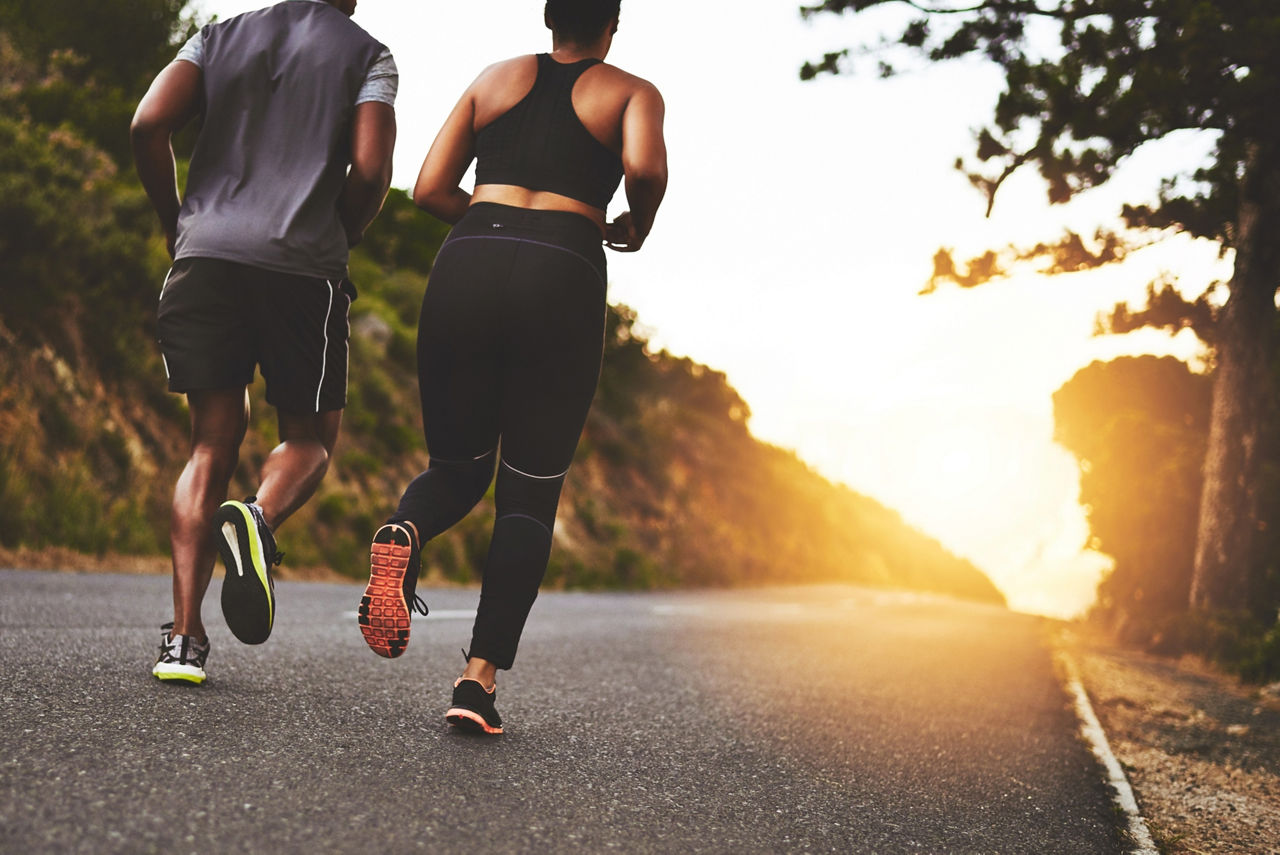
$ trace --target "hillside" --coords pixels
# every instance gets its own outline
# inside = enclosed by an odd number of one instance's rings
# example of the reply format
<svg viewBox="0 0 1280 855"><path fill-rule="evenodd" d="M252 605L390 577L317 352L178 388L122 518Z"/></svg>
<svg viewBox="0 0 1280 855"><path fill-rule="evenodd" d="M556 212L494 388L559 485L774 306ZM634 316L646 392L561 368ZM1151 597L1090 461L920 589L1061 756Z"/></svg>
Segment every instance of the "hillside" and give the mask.
<svg viewBox="0 0 1280 855"><path fill-rule="evenodd" d="M116 54L74 18L50 17L17 44L0 29L0 261L7 273L0 308L0 548L64 547L90 554L162 555L166 552L170 492L186 457L186 400L167 393L155 335L155 304L168 262L150 210L118 142L140 88L186 26L175 1L168 22L151 34L129 31L151 50ZM987 578L873 500L829 483L789 453L756 441L748 430L748 407L719 372L647 347L626 307L611 308L602 381L562 503L547 583L554 586L648 587L847 581L943 592L990 601L1003 601ZM447 230L414 208L405 193L395 190L364 244L352 255L351 274L361 293L352 310L351 388L343 432L330 473L316 497L280 533L292 567L324 566L356 578L367 571L367 539L394 506L402 488L426 463L415 374L415 327L430 265ZM463 524L425 547L426 572L436 580L472 581L487 549L493 506L488 498ZM252 427L231 492L247 496L255 487L250 477L276 442L274 420L257 384L253 389ZM28 1L0 0L0 22L23 20ZM105 52L87 60L75 50Z"/></svg>
<svg viewBox="0 0 1280 855"><path fill-rule="evenodd" d="M720 374L690 360L650 351L625 306L611 309L602 382L561 505L548 581L553 586L651 587L842 581L928 590L997 602L1001 598L986 577L871 499L826 481L791 454L753 439L747 427L748 407ZM53 328L29 325L0 307L0 545L10 548L61 545L88 552L156 553L165 551L168 494L184 460L186 414L183 399L163 393L163 370L148 332L153 319L142 313L113 334L137 355L137 371L111 372L83 327L92 325L96 307L78 302ZM317 496L281 533L294 565L324 565L351 576L363 574L368 537L393 506L404 483L426 463L414 371L414 330L425 274L444 230L414 210L398 190L365 247L353 258L352 273L362 292L352 311L351 399L333 469ZM426 547L425 566L436 579L470 581L485 553L493 506L488 498L461 526ZM275 442L272 412L262 403L260 383L254 387L253 428L244 448L234 493L252 492L251 475Z"/></svg>

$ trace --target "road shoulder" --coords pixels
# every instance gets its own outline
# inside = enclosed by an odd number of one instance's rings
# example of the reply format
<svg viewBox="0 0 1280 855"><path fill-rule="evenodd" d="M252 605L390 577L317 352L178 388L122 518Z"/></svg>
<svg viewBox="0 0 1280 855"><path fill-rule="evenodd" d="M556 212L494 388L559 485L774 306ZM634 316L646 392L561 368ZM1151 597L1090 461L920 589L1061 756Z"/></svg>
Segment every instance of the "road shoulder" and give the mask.
<svg viewBox="0 0 1280 855"><path fill-rule="evenodd" d="M1280 853L1280 699L1270 692L1240 683L1192 661L1172 661L1118 648L1084 630L1063 633L1059 643L1078 665L1081 678L1113 749L1130 780L1143 815L1163 853Z"/></svg>

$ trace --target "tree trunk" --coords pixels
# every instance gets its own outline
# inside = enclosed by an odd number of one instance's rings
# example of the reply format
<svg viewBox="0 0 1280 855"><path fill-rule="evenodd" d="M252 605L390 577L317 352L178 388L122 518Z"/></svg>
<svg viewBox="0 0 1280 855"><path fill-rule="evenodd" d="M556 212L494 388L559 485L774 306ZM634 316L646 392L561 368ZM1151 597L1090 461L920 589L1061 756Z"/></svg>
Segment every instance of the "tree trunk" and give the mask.
<svg viewBox="0 0 1280 855"><path fill-rule="evenodd" d="M1260 474L1270 427L1267 423L1275 394L1271 369L1276 292L1280 274L1280 152L1273 146L1251 148L1241 189L1240 211L1234 242L1236 258L1227 301L1220 316L1215 335L1216 357L1208 447L1205 461L1190 604L1196 608L1242 608L1248 604L1251 578L1259 569L1264 538L1258 535L1266 521L1260 519Z"/></svg>

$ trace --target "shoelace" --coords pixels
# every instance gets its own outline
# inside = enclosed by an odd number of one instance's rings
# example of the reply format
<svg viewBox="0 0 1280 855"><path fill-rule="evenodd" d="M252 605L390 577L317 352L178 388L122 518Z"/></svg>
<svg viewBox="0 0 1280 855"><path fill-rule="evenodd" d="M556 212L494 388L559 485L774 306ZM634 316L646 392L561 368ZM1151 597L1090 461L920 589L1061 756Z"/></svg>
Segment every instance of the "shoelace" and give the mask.
<svg viewBox="0 0 1280 855"><path fill-rule="evenodd" d="M425 617L430 613L427 603L416 592L417 581L421 571L421 562L420 551L415 534L406 526L401 526L409 532L412 559L406 571L403 594L409 610Z"/></svg>
<svg viewBox="0 0 1280 855"><path fill-rule="evenodd" d="M285 552L278 549L274 534L266 523L261 507L257 503L257 495L245 497L244 504L249 507L260 530L264 530L268 536L271 549L271 555L267 560L269 566L277 566L281 565L285 556Z"/></svg>
<svg viewBox="0 0 1280 855"><path fill-rule="evenodd" d="M202 645L196 642L189 636L171 636L158 647L163 661L181 664L194 663L202 667L210 648L207 641Z"/></svg>

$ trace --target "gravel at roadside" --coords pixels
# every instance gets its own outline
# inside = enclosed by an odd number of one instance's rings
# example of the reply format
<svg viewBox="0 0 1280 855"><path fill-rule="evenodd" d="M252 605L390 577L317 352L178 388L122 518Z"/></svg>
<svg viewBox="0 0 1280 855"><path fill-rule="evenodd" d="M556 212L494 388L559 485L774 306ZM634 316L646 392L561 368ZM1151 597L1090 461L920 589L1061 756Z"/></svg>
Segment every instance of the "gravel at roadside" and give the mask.
<svg viewBox="0 0 1280 855"><path fill-rule="evenodd" d="M1113 750L1124 767L1143 814L1161 850L1167 853L1280 853L1280 687L1249 687L1191 660L1173 661L1117 648L1084 631L1064 634L1062 642L1079 665L1081 676Z"/></svg>

